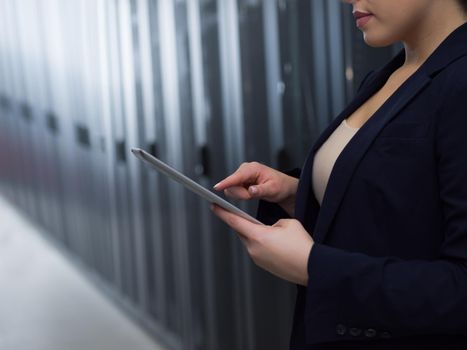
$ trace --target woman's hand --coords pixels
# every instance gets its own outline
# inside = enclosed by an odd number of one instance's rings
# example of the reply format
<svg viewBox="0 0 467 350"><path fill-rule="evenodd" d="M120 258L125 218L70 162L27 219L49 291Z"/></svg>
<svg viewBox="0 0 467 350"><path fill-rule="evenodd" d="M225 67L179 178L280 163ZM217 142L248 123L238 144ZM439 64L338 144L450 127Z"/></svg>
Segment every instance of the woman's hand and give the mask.
<svg viewBox="0 0 467 350"><path fill-rule="evenodd" d="M277 203L282 206L291 217L294 213L295 199L298 183L298 179L295 178L257 162L252 162L248 163L244 163L232 174L214 186L214 189L219 191L224 190L225 195L232 198L246 200L255 198Z"/></svg>
<svg viewBox="0 0 467 350"><path fill-rule="evenodd" d="M253 223L225 210L217 205L212 205L211 208L216 215L234 230L238 233L250 256L256 265L285 280L298 284L306 286L308 282L308 272L307 267L309 254L314 243L311 237L303 227L300 222L294 219L282 219L277 222L273 226L261 225Z"/></svg>

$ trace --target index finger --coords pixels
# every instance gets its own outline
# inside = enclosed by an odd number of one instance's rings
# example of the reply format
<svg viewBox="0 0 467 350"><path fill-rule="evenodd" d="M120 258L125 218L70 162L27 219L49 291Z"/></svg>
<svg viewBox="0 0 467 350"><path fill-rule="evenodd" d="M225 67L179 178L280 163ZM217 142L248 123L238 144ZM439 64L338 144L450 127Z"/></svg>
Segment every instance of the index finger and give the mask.
<svg viewBox="0 0 467 350"><path fill-rule="evenodd" d="M229 187L237 186L241 186L246 183L250 182L256 178L256 174L239 169L231 175L227 177L226 178L215 185L214 184L214 189L219 190L219 191Z"/></svg>

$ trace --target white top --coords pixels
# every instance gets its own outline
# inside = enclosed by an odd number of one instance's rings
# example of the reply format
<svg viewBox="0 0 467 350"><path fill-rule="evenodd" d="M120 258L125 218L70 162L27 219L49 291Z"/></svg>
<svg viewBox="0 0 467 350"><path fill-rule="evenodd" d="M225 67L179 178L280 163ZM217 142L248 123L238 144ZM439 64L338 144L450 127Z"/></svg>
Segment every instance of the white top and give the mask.
<svg viewBox="0 0 467 350"><path fill-rule="evenodd" d="M346 145L359 129L360 128L355 128L348 125L345 119L341 123L315 153L312 170L312 182L314 194L320 205L321 205L331 172L337 158Z"/></svg>

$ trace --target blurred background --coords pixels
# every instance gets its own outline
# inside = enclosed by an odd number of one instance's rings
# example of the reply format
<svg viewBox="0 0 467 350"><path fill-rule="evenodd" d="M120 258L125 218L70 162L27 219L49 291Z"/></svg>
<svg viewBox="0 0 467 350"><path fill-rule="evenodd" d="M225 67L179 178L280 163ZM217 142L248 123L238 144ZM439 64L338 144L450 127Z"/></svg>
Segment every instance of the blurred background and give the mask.
<svg viewBox="0 0 467 350"><path fill-rule="evenodd" d="M351 14L352 6L333 0L0 0L0 195L34 223L55 249L59 249L112 303L167 349L287 349L296 287L261 270L249 259L236 235L211 214L208 204L146 167L129 153L131 147L142 147L209 188L237 168L242 162L255 160L282 170L300 167L316 137L351 100L365 74L387 62L401 47L371 48L365 44ZM242 204L244 209L255 214L256 203Z"/></svg>

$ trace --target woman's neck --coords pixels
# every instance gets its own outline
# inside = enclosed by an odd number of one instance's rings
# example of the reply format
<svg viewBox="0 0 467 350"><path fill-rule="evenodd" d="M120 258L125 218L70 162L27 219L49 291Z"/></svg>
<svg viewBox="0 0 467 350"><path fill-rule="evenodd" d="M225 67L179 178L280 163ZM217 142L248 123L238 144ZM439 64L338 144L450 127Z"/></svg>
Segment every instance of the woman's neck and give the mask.
<svg viewBox="0 0 467 350"><path fill-rule="evenodd" d="M426 20L418 24L402 42L404 44L406 55L404 67L418 67L422 64L450 33L463 24L467 22L467 15L460 12L458 7L454 6L449 6L441 7L431 11L431 15L427 16ZM445 5L449 4L446 1Z"/></svg>

